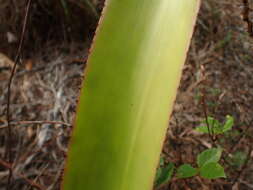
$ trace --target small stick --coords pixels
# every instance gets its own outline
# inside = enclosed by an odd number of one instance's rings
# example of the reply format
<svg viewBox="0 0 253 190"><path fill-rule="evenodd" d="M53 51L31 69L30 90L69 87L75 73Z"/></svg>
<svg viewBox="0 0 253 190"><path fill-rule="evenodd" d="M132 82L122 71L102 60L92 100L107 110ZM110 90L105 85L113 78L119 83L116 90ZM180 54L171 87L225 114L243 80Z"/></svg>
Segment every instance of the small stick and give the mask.
<svg viewBox="0 0 253 190"><path fill-rule="evenodd" d="M26 9L23 26L22 30L21 37L18 48L17 53L15 59L14 65L12 69L8 84L7 97L7 110L6 114L7 120L8 129L7 140L6 157L8 157L9 164L10 163L12 163L12 146L11 148L12 140L12 130L10 125L11 119L10 109L11 93L11 86L15 72L17 66L20 59L22 47L23 47L25 31L26 31L28 18L29 13L31 5L31 1L33 0L28 0L27 4ZM11 181L12 177L12 167L9 167L9 174L7 184L7 190L10 190Z"/></svg>
<svg viewBox="0 0 253 190"><path fill-rule="evenodd" d="M40 185L29 179L23 175L18 173L15 174L24 180L33 187L34 187L39 190L44 190L45 188ZM10 170L11 169L12 171L12 166L11 164L4 161L0 159L0 165L1 165L6 168Z"/></svg>
<svg viewBox="0 0 253 190"><path fill-rule="evenodd" d="M14 121L10 122L10 125L21 125L36 124L54 124L52 125L58 124L63 125L69 127L73 126L71 124L59 121L49 121L45 120L47 121ZM8 126L8 124L3 124L5 125L0 126L0 129L7 128Z"/></svg>
<svg viewBox="0 0 253 190"><path fill-rule="evenodd" d="M244 6L243 9L242 13L243 21L247 23L248 31L249 34L252 38L253 36L253 24L250 20L250 19L249 15L251 10L249 6L249 1L247 0L242 0L243 6Z"/></svg>

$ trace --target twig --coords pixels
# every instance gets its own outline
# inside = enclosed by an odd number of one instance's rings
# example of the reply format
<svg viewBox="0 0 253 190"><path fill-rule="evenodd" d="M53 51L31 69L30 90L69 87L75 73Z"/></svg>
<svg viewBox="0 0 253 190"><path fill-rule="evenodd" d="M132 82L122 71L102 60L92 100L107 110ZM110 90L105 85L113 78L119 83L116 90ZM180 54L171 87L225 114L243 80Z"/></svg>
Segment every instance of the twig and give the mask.
<svg viewBox="0 0 253 190"><path fill-rule="evenodd" d="M206 92L204 87L202 90L201 88L201 93L202 95L201 100L202 108L204 113L205 121L207 126L208 132L209 137L212 142L212 145L216 145L215 140L216 142L216 138L215 137L213 128L214 124L214 119L211 125L210 124L208 120L208 111L206 101ZM205 69L204 66L201 66L201 70L203 77L204 78L206 79Z"/></svg>
<svg viewBox="0 0 253 190"><path fill-rule="evenodd" d="M26 74L28 74L43 70L46 72L46 71L50 71L56 67L60 65L65 64L60 60L55 63L49 65L51 66L45 65L39 66L30 70L26 70L20 71L16 73L15 77L20 77ZM83 58L85 59L78 59L72 60L66 65L78 64L76 65L80 64L84 64L85 65L87 61L87 57Z"/></svg>
<svg viewBox="0 0 253 190"><path fill-rule="evenodd" d="M249 6L249 1L247 0L242 0L243 6L244 6L243 9L242 13L243 21L246 22L248 28L248 32L251 37L253 37L253 24L250 19L249 15L251 10Z"/></svg>
<svg viewBox="0 0 253 190"><path fill-rule="evenodd" d="M36 182L39 178L40 177L43 175L47 168L48 168L49 164L47 164L41 171L34 180L33 182L36 183ZM33 187L31 184L29 190L32 190L33 188Z"/></svg>
<svg viewBox="0 0 253 190"><path fill-rule="evenodd" d="M253 184L251 184L243 180L239 180L239 182L247 186L248 188L253 189Z"/></svg>
<svg viewBox="0 0 253 190"><path fill-rule="evenodd" d="M205 119L208 131L208 133L211 139L212 139L211 129L209 125L207 111L205 99L205 94L206 93L202 92L202 96L201 101L203 109Z"/></svg>
<svg viewBox="0 0 253 190"><path fill-rule="evenodd" d="M54 190L56 185L58 185L56 184L62 181L62 180L64 169L64 163L62 163L58 170L58 173L57 171L56 175L54 179L54 182L52 184L47 190Z"/></svg>
<svg viewBox="0 0 253 190"><path fill-rule="evenodd" d="M44 190L45 188L40 185L29 179L23 175L18 173L15 173L15 174L24 180L33 187L34 187L39 190ZM12 164L6 162L0 159L0 165L1 165L6 168L10 170L11 169L12 171Z"/></svg>
<svg viewBox="0 0 253 190"><path fill-rule="evenodd" d="M53 125L57 124L67 126L69 127L72 126L71 124L59 121L14 121L9 123L11 124L9 125L20 125L35 124L53 124ZM0 126L0 129L7 128L8 126L8 124L3 124L5 125Z"/></svg>
<svg viewBox="0 0 253 190"><path fill-rule="evenodd" d="M9 163L12 163L12 146L11 148L12 140L12 130L10 124L11 120L10 107L11 89L11 86L15 72L17 66L20 59L22 47L23 47L25 32L26 32L28 17L31 5L31 1L33 0L28 0L27 4L26 9L23 26L22 29L21 37L18 48L14 63L14 65L12 69L8 84L7 99L7 110L6 114L8 127L7 142L7 147L6 154L8 158ZM7 190L10 190L10 187L12 175L12 167L9 167L9 174L7 184Z"/></svg>

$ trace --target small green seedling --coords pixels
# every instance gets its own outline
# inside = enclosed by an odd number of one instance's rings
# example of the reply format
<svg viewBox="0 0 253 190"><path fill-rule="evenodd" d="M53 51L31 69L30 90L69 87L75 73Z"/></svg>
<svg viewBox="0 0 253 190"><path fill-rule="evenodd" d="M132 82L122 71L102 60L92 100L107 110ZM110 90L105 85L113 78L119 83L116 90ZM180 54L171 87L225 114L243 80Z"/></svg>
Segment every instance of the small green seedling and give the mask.
<svg viewBox="0 0 253 190"><path fill-rule="evenodd" d="M202 125L201 125L194 129L199 132L205 133L209 134L207 133L216 134L214 135L222 134L232 129L232 128L234 124L234 118L232 116L228 115L226 116L226 120L224 124L220 122L212 117L208 117L207 120L201 121Z"/></svg>
<svg viewBox="0 0 253 190"><path fill-rule="evenodd" d="M197 159L196 168L188 164L184 164L178 167L175 176L180 179L192 177L198 175L203 178L208 179L226 178L226 174L225 174L223 166L218 163L220 159L222 154L222 148L218 147L219 148L213 148L207 149L197 155ZM207 120L202 121L200 126L196 127L195 130L199 132L210 134L218 135L219 134L223 134L228 131L231 130L234 124L234 118L227 114L225 123L221 123L217 120L212 117L207 117ZM161 157L160 164L158 168L155 183L155 187L157 188L170 181L173 175L175 167L173 163L169 163L166 167L165 165L163 157ZM238 162L236 155L232 158Z"/></svg>
<svg viewBox="0 0 253 190"><path fill-rule="evenodd" d="M155 187L159 187L164 184L171 180L174 170L175 167L173 163L170 163L165 166L164 159L162 156L160 159L160 165L157 170L155 182Z"/></svg>
<svg viewBox="0 0 253 190"><path fill-rule="evenodd" d="M196 175L197 175L198 171L195 167L194 169L190 164L184 164L180 166L177 170L177 174L176 174L178 178L187 178L192 177Z"/></svg>
<svg viewBox="0 0 253 190"><path fill-rule="evenodd" d="M192 177L198 175L206 179L215 179L223 177L226 178L225 171L224 173L224 168L218 163L221 157L222 152L222 148L210 148L198 154L197 159L197 168L195 168L189 164L184 164L178 167L175 176L180 179ZM164 166L165 165L162 157L160 161L160 166L157 170L157 173L155 183L155 187L157 188L170 181L173 175L174 169L175 167L173 163L169 163L168 165Z"/></svg>
<svg viewBox="0 0 253 190"><path fill-rule="evenodd" d="M176 176L179 178L187 178L199 175L204 178L209 179L214 179L222 177L226 177L224 170L224 168L218 163L220 159L222 151L222 149L220 148L212 148L204 151L200 153L197 157L197 163L198 167L196 168L195 168L188 164L184 164L180 166L177 170Z"/></svg>

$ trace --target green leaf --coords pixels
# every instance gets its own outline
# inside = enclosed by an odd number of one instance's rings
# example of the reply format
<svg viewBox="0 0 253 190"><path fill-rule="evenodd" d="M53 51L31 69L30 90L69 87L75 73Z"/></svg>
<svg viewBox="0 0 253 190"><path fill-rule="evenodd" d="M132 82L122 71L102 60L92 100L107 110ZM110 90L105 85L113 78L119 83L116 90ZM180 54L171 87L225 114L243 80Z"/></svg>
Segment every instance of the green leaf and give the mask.
<svg viewBox="0 0 253 190"><path fill-rule="evenodd" d="M193 168L190 164L184 164L180 166L177 171L177 177L180 178L187 178L197 175L198 172L197 169Z"/></svg>
<svg viewBox="0 0 253 190"><path fill-rule="evenodd" d="M199 132L208 134L209 132L208 127L205 125L201 126L199 126L194 129Z"/></svg>
<svg viewBox="0 0 253 190"><path fill-rule="evenodd" d="M219 161L221 156L222 150L221 148L210 148L212 149L208 149L200 153L197 157L197 163L199 167L201 167L206 164L212 162L217 162Z"/></svg>
<svg viewBox="0 0 253 190"><path fill-rule="evenodd" d="M160 171L158 171L159 173L156 178L156 181L155 186L157 187L161 186L163 184L167 183L171 178L174 171L174 165L173 163L169 163L165 168L160 168Z"/></svg>
<svg viewBox="0 0 253 190"><path fill-rule="evenodd" d="M161 155L159 165L162 166L164 165L165 161L164 162L164 157L162 156Z"/></svg>
<svg viewBox="0 0 253 190"><path fill-rule="evenodd" d="M223 129L222 124L219 121L211 117L208 117L207 121L205 120L202 121L202 125L201 126L195 128L196 131L198 131L198 132L202 132L202 133L209 133L209 130L210 130L210 133L213 133L213 134L222 134L223 133L223 130L222 129ZM208 126L209 126L209 130L208 130ZM207 123L208 123L208 126L207 126Z"/></svg>
<svg viewBox="0 0 253 190"><path fill-rule="evenodd" d="M211 117L208 117L207 121L205 120L201 121L202 125L199 126L195 128L196 131L204 133L209 133L209 132L210 129L210 133L217 134L222 134L227 131L231 129L234 123L234 118L231 116L227 115L225 124L222 124L217 120ZM209 125L209 131L208 128L208 127ZM207 122L208 124L207 126Z"/></svg>
<svg viewBox="0 0 253 190"><path fill-rule="evenodd" d="M160 177L162 173L162 168L160 167L158 167L156 173L155 182L158 181L158 180Z"/></svg>
<svg viewBox="0 0 253 190"><path fill-rule="evenodd" d="M85 72L85 80L82 85L81 92L70 144L63 183L63 190L149 190L152 186L158 159L168 123L169 113L171 113L181 75L182 69L186 56L200 1L196 0L106 0L104 11L96 32L96 36L89 55Z"/></svg>
<svg viewBox="0 0 253 190"><path fill-rule="evenodd" d="M226 117L226 121L224 125L223 126L223 131L222 129L223 133L227 131L231 130L234 124L234 118L232 116L228 115Z"/></svg>
<svg viewBox="0 0 253 190"><path fill-rule="evenodd" d="M225 171L224 173L224 169L219 163L213 162L211 162L204 165L204 166L200 168L200 176L207 179L214 179L223 177L226 178Z"/></svg>

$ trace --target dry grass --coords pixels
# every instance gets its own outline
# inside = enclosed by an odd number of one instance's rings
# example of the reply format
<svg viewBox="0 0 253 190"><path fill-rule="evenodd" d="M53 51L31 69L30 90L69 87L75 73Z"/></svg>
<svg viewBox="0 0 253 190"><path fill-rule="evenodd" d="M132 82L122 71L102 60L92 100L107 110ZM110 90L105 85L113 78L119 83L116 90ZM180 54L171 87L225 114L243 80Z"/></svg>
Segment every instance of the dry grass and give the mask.
<svg viewBox="0 0 253 190"><path fill-rule="evenodd" d="M89 0L52 0L48 1L40 0L33 1L31 15L29 21L29 29L26 34L25 52L25 56L32 57L34 52L39 52L42 48L46 48L45 44L52 43L58 44L61 43L69 43L73 41L83 42L87 40L91 40L95 29L98 17L96 15L102 10L103 1ZM26 5L26 1L14 0L0 0L0 51L12 57L15 55L16 51L15 51L18 41L20 37ZM13 36L16 40L11 40L9 36ZM95 2L89 4L82 2ZM98 12L94 13L93 8ZM65 5L61 2L67 3ZM87 6L92 5L94 6Z"/></svg>
<svg viewBox="0 0 253 190"><path fill-rule="evenodd" d="M182 79L163 151L166 162L174 162L177 166L183 163L189 163L194 164L196 155L205 148L213 146L208 136L196 133L193 129L204 117L203 108L199 97L204 93L208 114L222 121L227 114L232 115L236 122L232 133L219 137L218 141L225 150L222 161L228 175L228 179L204 180L198 177L184 180L173 179L170 183L162 187L163 190L172 189L216 190L223 189L243 190L253 189L253 177L252 156L253 140L252 133L253 111L252 107L253 101L253 69L252 60L253 40L248 36L245 24L240 17L242 4L240 0L204 0L202 5L196 29ZM26 46L23 53L25 58L22 65L18 68L12 88L11 107L13 121L60 121L70 125L74 116L77 96L85 64L83 62L86 56L89 43L80 45L81 40L89 42L96 20L92 15L84 13L89 21L85 22L76 20L79 23L74 31L87 35L86 39L77 36L69 40L69 36L64 40L63 30L59 30L60 25L49 21L49 15L46 11L60 12L58 16L64 14L55 0L55 6L51 9L40 1L33 8L38 11L30 22L29 34L26 38ZM36 189L32 185L38 184L46 190L54 190L59 189L59 183L66 153L66 147L71 129L69 125L47 123L21 124L16 123L13 127L14 134L13 151L15 155L14 170L14 178L12 184L12 190L19 190ZM7 42L5 34L9 31L18 36L22 19L20 15L24 7L23 1L18 1L11 5L4 0L0 0L0 20L2 24L0 30L0 48L0 52L12 57L15 53L16 44ZM3 62L0 57L0 190L5 188L8 172L8 163L4 163L6 148L6 119L5 115L6 105L6 94L7 78L10 74L11 60ZM248 163L237 166L228 163L226 159L239 151L247 155ZM52 35L43 36L45 26L51 26L50 33L58 32ZM20 14L15 16L5 17L13 11L10 10L17 10ZM40 14L47 14L46 18L39 23ZM79 8L75 5L69 5L79 14ZM89 26L84 30L79 28L80 24ZM32 42L37 39L35 49ZM69 23L63 19L62 23Z"/></svg>

